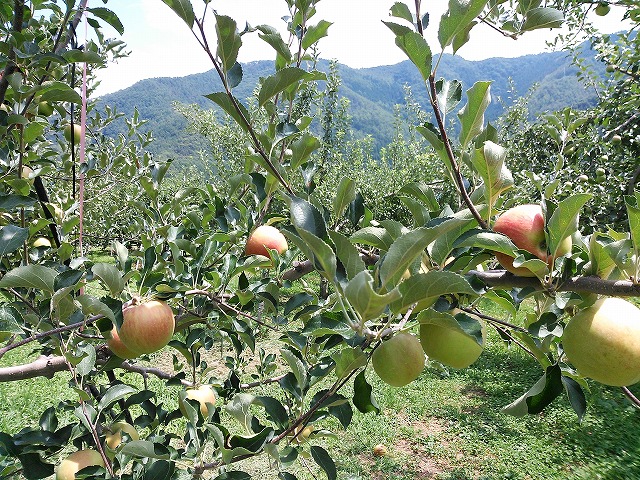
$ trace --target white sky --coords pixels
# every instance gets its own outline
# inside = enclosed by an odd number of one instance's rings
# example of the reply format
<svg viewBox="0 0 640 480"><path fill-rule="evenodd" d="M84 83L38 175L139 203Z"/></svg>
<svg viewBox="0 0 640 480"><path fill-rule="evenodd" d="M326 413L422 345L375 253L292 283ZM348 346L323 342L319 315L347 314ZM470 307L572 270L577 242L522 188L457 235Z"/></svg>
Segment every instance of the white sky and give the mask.
<svg viewBox="0 0 640 480"><path fill-rule="evenodd" d="M132 53L129 57L109 66L100 76L102 83L96 94L101 95L125 88L145 78L162 77L178 77L210 70L212 65L185 24L160 0L110 0L107 6L119 16L125 28L123 39ZM403 53L395 46L393 33L380 21L390 19L388 12L395 0L323 0L318 5L318 11L311 23L326 20L332 22L328 36L319 41L320 57L327 59L337 59L340 63L356 68L395 64L406 59ZM456 53L467 60L479 60L491 57L513 57L546 51L545 41L552 39L555 33L547 29L528 33L516 41L505 37L485 26L479 25L471 31L471 41ZM285 32L285 24L282 17L288 14L285 0L213 0L209 7L235 19L241 30L247 21L251 25L268 24ZM254 34L244 35L239 58L240 62L275 58L275 51ZM426 32L432 51L438 52L437 25L448 0L428 0L422 5L430 14L431 22ZM622 29L622 10L613 8L607 17L595 17L596 26L604 32L611 33ZM208 12L210 41L214 44L213 15ZM202 14L200 0L191 0L199 18ZM117 36L117 32L107 26L106 36ZM102 6L102 2L91 0L89 6Z"/></svg>

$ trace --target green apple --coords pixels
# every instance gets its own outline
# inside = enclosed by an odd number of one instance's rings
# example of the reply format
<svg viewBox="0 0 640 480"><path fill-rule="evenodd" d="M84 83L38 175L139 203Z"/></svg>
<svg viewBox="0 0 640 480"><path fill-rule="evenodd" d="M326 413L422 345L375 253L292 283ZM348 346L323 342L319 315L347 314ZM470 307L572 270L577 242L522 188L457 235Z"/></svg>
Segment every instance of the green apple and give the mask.
<svg viewBox="0 0 640 480"><path fill-rule="evenodd" d="M617 145L621 144L622 140L622 138L620 135L616 134L612 136L611 139L612 144Z"/></svg>
<svg viewBox="0 0 640 480"><path fill-rule="evenodd" d="M56 480L75 480L75 476L78 471L90 466L100 466L104 467L104 462L102 456L95 450L88 449L84 450L80 450L73 453L63 460L58 466L56 470Z"/></svg>
<svg viewBox="0 0 640 480"><path fill-rule="evenodd" d="M554 259L547 251L545 235L545 223L540 204L526 204L514 207L503 213L496 221L494 225L494 231L501 233L509 237L518 248L529 252L545 262L552 268ZM501 252L495 252L496 258L505 269L519 276L532 277L536 275L525 267L513 267L513 258ZM569 235L560 243L557 254L561 256L571 252L572 240Z"/></svg>
<svg viewBox="0 0 640 480"><path fill-rule="evenodd" d="M431 323L422 323L420 326L420 342L424 351L428 357L450 367L458 369L466 368L475 362L481 355L486 337L486 329L484 324L482 324L482 346L472 337L459 330L439 324Z"/></svg>
<svg viewBox="0 0 640 480"><path fill-rule="evenodd" d="M391 386L398 387L404 386L410 383L418 377L424 368L425 362L424 353L418 339L414 335L407 333L400 333L395 335L390 339L383 342L374 352L372 356L372 363L374 370L383 381Z"/></svg>
<svg viewBox="0 0 640 480"><path fill-rule="evenodd" d="M74 144L77 145L80 143L81 137L81 126L77 124L73 124L73 136ZM63 133L65 139L69 142L71 142L72 136L72 129L71 124L67 124L64 128Z"/></svg>
<svg viewBox="0 0 640 480"><path fill-rule="evenodd" d="M566 356L580 374L607 385L616 386L628 386L640 381L640 309L626 300L611 297L598 300L591 306L578 312L567 324L563 332L562 343Z"/></svg>
<svg viewBox="0 0 640 480"><path fill-rule="evenodd" d="M135 427L127 422L122 421L113 423L108 429L105 438L107 446L112 450L116 450L122 442L123 437L123 433L127 434L131 440L139 440L139 435Z"/></svg>
<svg viewBox="0 0 640 480"><path fill-rule="evenodd" d="M610 9L610 7L608 3L604 2L600 2L596 8L595 7L595 11L596 15L601 16L605 16L609 13Z"/></svg>
<svg viewBox="0 0 640 480"><path fill-rule="evenodd" d="M286 238L279 230L272 226L268 225L261 225L254 230L248 237L245 249L245 255L261 255L269 257L269 253L267 248L275 250L280 254L282 254L288 250L288 244Z"/></svg>

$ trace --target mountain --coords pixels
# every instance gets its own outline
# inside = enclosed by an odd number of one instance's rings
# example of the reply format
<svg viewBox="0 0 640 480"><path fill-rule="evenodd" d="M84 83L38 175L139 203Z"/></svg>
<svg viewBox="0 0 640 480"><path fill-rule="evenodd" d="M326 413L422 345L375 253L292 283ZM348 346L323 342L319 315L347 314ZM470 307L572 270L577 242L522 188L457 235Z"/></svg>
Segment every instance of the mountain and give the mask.
<svg viewBox="0 0 640 480"><path fill-rule="evenodd" d="M572 107L581 109L595 104L596 98L595 92L580 84L577 74L578 70L567 52L551 52L514 58L492 58L480 61L468 61L456 56L444 55L438 70L438 76L448 80L457 79L462 82L464 92L478 80L491 80L492 101L486 112L486 120L495 120L503 110L502 98L506 101L513 96L510 85L514 87L517 95L524 95L535 84L539 85L530 98L529 105L532 114ZM149 121L143 129L152 131L155 139L151 149L156 155L189 161L197 156L198 150L205 147L206 143L185 131L186 120L173 109L172 102L199 105L204 108L214 108L214 104L203 96L223 89L216 73L212 71L176 78L158 78L143 80L126 89L100 97L99 103L108 104L129 116L137 108L141 118ZM394 65L357 69L339 65L341 80L340 95L350 99L350 113L355 134L359 136L372 135L377 148L389 143L393 134L393 118L394 105L404 103L404 85L410 85L415 98L426 111L428 104L425 86L416 68L408 60ZM233 91L237 98L243 100L251 96L260 78L273 74L273 61L257 61L243 64L243 82ZM599 73L604 73L604 66L596 62L592 51L583 45L581 56ZM329 61L321 60L317 68L328 73ZM123 123L112 128L111 134L125 130Z"/></svg>

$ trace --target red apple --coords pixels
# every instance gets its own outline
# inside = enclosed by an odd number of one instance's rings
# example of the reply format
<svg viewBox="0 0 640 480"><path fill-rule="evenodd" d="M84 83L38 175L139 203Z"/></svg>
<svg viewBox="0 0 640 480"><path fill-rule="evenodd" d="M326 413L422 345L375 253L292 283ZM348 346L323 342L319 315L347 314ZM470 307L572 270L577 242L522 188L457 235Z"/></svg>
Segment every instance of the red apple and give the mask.
<svg viewBox="0 0 640 480"><path fill-rule="evenodd" d="M95 450L87 449L77 451L71 454L59 464L56 473L56 480L75 480L75 476L78 471L90 466L104 466L104 462L102 456Z"/></svg>
<svg viewBox="0 0 640 480"><path fill-rule="evenodd" d="M554 258L547 253L545 234L545 222L540 205L534 204L526 204L511 208L502 214L496 221L493 230L508 236L519 249L526 250L545 262L552 268ZM505 269L518 276L531 277L536 275L526 267L513 267L513 258L503 253L495 252L496 258ZM558 254L563 255L569 253L572 247L571 237L566 237L559 247Z"/></svg>
<svg viewBox="0 0 640 480"><path fill-rule="evenodd" d="M282 254L288 250L288 244L286 239L282 233L279 230L272 226L266 225L261 225L254 230L249 236L247 242L245 250L246 255L261 255L269 257L269 253L267 248L275 250L280 254Z"/></svg>
<svg viewBox="0 0 640 480"><path fill-rule="evenodd" d="M111 351L120 358L125 359L133 359L138 357L141 354L128 348L122 341L119 336L115 325L114 325L111 332L111 338L107 340L107 344Z"/></svg>
<svg viewBox="0 0 640 480"><path fill-rule="evenodd" d="M118 333L120 339L129 350L143 354L152 353L166 346L173 336L175 323L173 312L165 302L156 300L145 301L134 299L130 305L123 307L123 322Z"/></svg>

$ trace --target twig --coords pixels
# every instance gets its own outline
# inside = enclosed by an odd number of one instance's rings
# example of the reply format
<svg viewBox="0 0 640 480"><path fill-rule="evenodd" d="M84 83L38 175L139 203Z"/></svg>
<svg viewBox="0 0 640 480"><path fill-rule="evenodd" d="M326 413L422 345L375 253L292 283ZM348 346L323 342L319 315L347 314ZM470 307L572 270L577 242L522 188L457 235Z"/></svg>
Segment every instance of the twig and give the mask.
<svg viewBox="0 0 640 480"><path fill-rule="evenodd" d="M628 387L624 386L623 385L622 390L636 408L640 408L640 399L639 399L630 391Z"/></svg>

